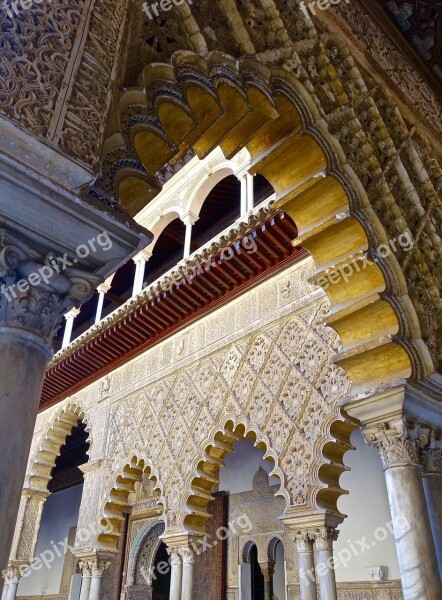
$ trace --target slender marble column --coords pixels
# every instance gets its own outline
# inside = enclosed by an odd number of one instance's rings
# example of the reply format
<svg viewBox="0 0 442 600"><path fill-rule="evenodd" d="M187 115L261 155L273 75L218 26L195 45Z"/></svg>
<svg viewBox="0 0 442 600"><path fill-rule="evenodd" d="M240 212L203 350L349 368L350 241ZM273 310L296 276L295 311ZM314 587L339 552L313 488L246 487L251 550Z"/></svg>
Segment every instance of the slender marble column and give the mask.
<svg viewBox="0 0 442 600"><path fill-rule="evenodd" d="M75 308L74 308L65 315L66 322L64 334L63 338L62 347L63 348L67 347L71 341L74 321L76 317L80 314L80 310Z"/></svg>
<svg viewBox="0 0 442 600"><path fill-rule="evenodd" d="M442 480L442 455L441 440L437 440L433 439L428 447L422 450L421 459L424 469L423 478L423 482L429 515L436 551L440 575L442 578Z"/></svg>
<svg viewBox="0 0 442 600"><path fill-rule="evenodd" d="M111 283L113 276L98 287L97 290L99 294L98 300L95 321L95 325L101 321L102 317L103 306L106 293L111 289Z"/></svg>
<svg viewBox="0 0 442 600"><path fill-rule="evenodd" d="M318 583L320 600L337 600L337 592L333 558L333 542L337 539L338 531L332 528L324 527L315 531L314 538L314 547L316 559L316 574Z"/></svg>
<svg viewBox="0 0 442 600"><path fill-rule="evenodd" d="M91 584L91 567L88 561L78 563L82 572L82 579L80 595L80 600L89 600L89 596Z"/></svg>
<svg viewBox="0 0 442 600"><path fill-rule="evenodd" d="M7 592L6 596L6 600L16 600L17 590L18 586L20 577L20 573L18 568L13 567L7 569L6 576Z"/></svg>
<svg viewBox="0 0 442 600"><path fill-rule="evenodd" d="M136 268L133 290L133 296L138 295L142 291L144 286L144 282L145 268L146 264L151 257L152 253L146 250L144 250L134 257L133 260L135 262Z"/></svg>
<svg viewBox="0 0 442 600"><path fill-rule="evenodd" d="M418 431L408 429L406 421L402 418L392 423L382 423L363 432L368 443L379 448L383 464L395 538L397 554L403 589L404 600L440 600L442 596L442 589L435 548L425 496L418 453L418 444L423 442Z"/></svg>
<svg viewBox="0 0 442 600"><path fill-rule="evenodd" d="M247 178L245 173L240 179L241 187L241 207L240 211L241 217L246 215L247 213L247 205L248 207L247 198Z"/></svg>
<svg viewBox="0 0 442 600"><path fill-rule="evenodd" d="M193 225L198 221L198 217L190 213L182 217L182 221L186 227L185 235L184 254L183 258L185 259L189 257L191 253L191 246Z"/></svg>
<svg viewBox="0 0 442 600"><path fill-rule="evenodd" d="M260 566L262 574L264 578L264 600L272 600L272 582L274 571L274 563L261 563Z"/></svg>
<svg viewBox="0 0 442 600"><path fill-rule="evenodd" d="M111 562L97 559L95 560L88 561L91 574L89 594L89 600L100 600L100 593L102 580L102 576Z"/></svg>
<svg viewBox="0 0 442 600"><path fill-rule="evenodd" d="M313 532L303 531L299 531L296 536L300 589L300 596L301 600L317 600L317 593L315 567L313 544L314 537Z"/></svg>
<svg viewBox="0 0 442 600"><path fill-rule="evenodd" d="M173 548L168 548L168 552L170 556L171 572L171 580L169 600L181 600L182 586L183 570L183 566L181 557L178 548L171 547Z"/></svg>
<svg viewBox="0 0 442 600"><path fill-rule="evenodd" d="M247 186L247 210L248 212L254 209L254 176L248 173L246 174Z"/></svg>
<svg viewBox="0 0 442 600"><path fill-rule="evenodd" d="M183 566L182 577L182 587L181 600L194 600L193 595L193 580L195 557L193 553L190 548L181 548L180 552L182 559Z"/></svg>
<svg viewBox="0 0 442 600"><path fill-rule="evenodd" d="M5 583L3 589L1 600L6 600L8 591L9 585L8 583Z"/></svg>

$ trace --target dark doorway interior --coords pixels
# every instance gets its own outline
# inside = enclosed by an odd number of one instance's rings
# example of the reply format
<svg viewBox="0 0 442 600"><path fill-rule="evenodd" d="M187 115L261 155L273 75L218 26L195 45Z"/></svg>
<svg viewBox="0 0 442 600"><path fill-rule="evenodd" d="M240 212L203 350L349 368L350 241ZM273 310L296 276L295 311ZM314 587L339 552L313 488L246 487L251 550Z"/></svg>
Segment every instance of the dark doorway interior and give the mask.
<svg viewBox="0 0 442 600"><path fill-rule="evenodd" d="M258 561L257 553L257 549L255 545L251 548L250 554L251 572L252 594L252 600L264 600L264 578L261 571Z"/></svg>
<svg viewBox="0 0 442 600"><path fill-rule="evenodd" d="M168 600L170 592L170 584L171 576L170 569L164 569L164 565L160 565L160 563L168 563L169 559L165 544L161 543L155 558L154 571L156 577L153 581L153 589L152 600Z"/></svg>

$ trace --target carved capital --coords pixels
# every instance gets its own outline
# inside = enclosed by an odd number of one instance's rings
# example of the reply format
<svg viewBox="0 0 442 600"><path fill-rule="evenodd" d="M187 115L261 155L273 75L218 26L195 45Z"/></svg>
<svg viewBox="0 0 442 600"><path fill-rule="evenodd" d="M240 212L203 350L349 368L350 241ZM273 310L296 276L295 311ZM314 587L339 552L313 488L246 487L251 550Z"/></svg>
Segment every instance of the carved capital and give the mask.
<svg viewBox="0 0 442 600"><path fill-rule="evenodd" d="M428 434L418 426L412 428L408 426L404 418L400 418L392 423L379 423L363 431L365 439L368 444L378 448L383 463L384 469L394 466L410 464L420 465L419 454L419 446L425 446L428 442Z"/></svg>
<svg viewBox="0 0 442 600"><path fill-rule="evenodd" d="M12 584L16 584L17 585L21 576L20 569L17 567L8 566L5 573L5 584L7 585Z"/></svg>
<svg viewBox="0 0 442 600"><path fill-rule="evenodd" d="M333 542L338 539L339 532L336 528L324 527L315 530L313 534L314 538L315 550L326 550L333 551Z"/></svg>
<svg viewBox="0 0 442 600"><path fill-rule="evenodd" d="M195 563L195 556L191 549L187 547L181 547L183 548L179 548L179 551L184 565L190 565Z"/></svg>
<svg viewBox="0 0 442 600"><path fill-rule="evenodd" d="M313 543L315 539L315 535L313 531L305 529L297 531L294 536L294 539L296 543L298 552L303 553L309 553L313 552Z"/></svg>
<svg viewBox="0 0 442 600"><path fill-rule="evenodd" d="M421 448L421 462L425 475L442 475L442 437L434 432L432 432L430 436L428 445Z"/></svg>
<svg viewBox="0 0 442 600"><path fill-rule="evenodd" d="M9 327L29 332L36 335L50 344L61 323L63 314L91 297L95 288L102 280L97 276L74 268L75 258L67 255L61 256L54 251L43 256L9 231L2 229L0 247L0 327Z"/></svg>
<svg viewBox="0 0 442 600"><path fill-rule="evenodd" d="M168 546L167 551L170 557L170 563L173 568L182 564L182 558L178 547L169 547Z"/></svg>
<svg viewBox="0 0 442 600"><path fill-rule="evenodd" d="M106 570L110 564L110 561L103 560L97 559L87 561L89 566L87 567L90 571L92 577L101 578Z"/></svg>
<svg viewBox="0 0 442 600"><path fill-rule="evenodd" d="M265 582L273 581L272 580L272 578L274 574L275 568L275 564L271 562L267 562L269 563L260 563L260 568Z"/></svg>
<svg viewBox="0 0 442 600"><path fill-rule="evenodd" d="M92 575L92 570L89 561L80 561L79 564L80 569L83 577L91 577Z"/></svg>

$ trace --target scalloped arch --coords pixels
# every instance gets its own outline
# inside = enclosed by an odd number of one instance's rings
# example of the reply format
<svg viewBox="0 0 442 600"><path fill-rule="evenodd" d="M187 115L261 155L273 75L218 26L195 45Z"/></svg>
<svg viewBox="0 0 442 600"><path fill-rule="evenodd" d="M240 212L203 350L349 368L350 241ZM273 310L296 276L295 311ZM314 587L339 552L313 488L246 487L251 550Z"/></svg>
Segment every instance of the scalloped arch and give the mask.
<svg viewBox="0 0 442 600"><path fill-rule="evenodd" d="M142 80L144 85L143 120L149 119L147 138L134 138L141 133L136 119L137 109L128 101L120 105L119 119L128 154L138 156L141 167L140 172L154 176L162 164L178 162L191 147L201 159L219 146L228 160L246 147L252 159L251 173L263 174L276 190L275 210L282 210L295 221L300 235L295 243L305 248L314 259L317 271L316 283L325 289L332 306L326 322L337 331L342 343L342 352L335 360L346 372L352 382L352 396L402 382L413 373L417 376L434 370L428 350L422 341L415 310L407 294L402 272L393 254L384 259L376 249L387 240L385 231L369 203L361 182L347 162L341 145L330 132L313 99L295 75L281 68L268 69L250 57L238 60L221 53L214 52L203 58L190 52L178 52L167 65L156 64L144 70ZM171 106L176 108L175 117L179 122L172 128L162 123L159 105L167 103L167 118L169 123ZM104 170L110 175L113 162L112 154L105 158Z"/></svg>
<svg viewBox="0 0 442 600"><path fill-rule="evenodd" d="M28 470L25 480L24 488L32 489L42 491L47 491L48 485L51 478L51 472L55 465L56 459L59 455L62 447L65 443L67 438L80 420L85 423L88 436L89 448L88 455L90 455L92 443L92 438L90 428L90 420L85 411L80 405L75 402L70 402L58 411L46 426L44 431L34 452L29 461Z"/></svg>
<svg viewBox="0 0 442 600"><path fill-rule="evenodd" d="M225 454L233 452L234 443L248 438L253 440L255 447L265 451L264 459L273 463L274 467L270 473L271 476L276 476L280 481L280 487L276 495L284 498L287 510L290 505L290 495L285 486L285 475L279 464L279 455L272 447L268 436L262 433L256 425L244 416L236 416L231 414L225 416L221 425L214 426L209 435L200 445L198 454L193 461L185 482L185 491L182 498L182 514L179 520L187 531L197 534L204 534L206 521L210 516L207 510L208 503L212 500L211 491L214 485L218 483L219 470L224 466Z"/></svg>
<svg viewBox="0 0 442 600"><path fill-rule="evenodd" d="M120 535L119 528L123 518L123 514L130 506L129 500L129 495L135 491L135 482L141 482L143 474L148 474L156 483L155 489L159 490L158 505L163 506L163 515L159 516L159 521L166 521L167 505L167 501L163 494L163 487L157 470L153 465L152 461L144 453L138 456L134 455L130 461L125 460L119 470L113 486L105 498L99 519L98 528L100 532L97 537L97 548L103 551L116 552L118 542Z"/></svg>

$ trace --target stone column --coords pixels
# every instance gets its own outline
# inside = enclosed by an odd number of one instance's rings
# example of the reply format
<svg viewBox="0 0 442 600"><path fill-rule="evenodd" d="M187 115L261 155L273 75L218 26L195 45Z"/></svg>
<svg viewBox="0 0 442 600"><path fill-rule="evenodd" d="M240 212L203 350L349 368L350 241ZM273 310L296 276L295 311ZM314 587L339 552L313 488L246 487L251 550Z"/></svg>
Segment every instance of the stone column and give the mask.
<svg viewBox="0 0 442 600"><path fill-rule="evenodd" d="M442 598L442 590L433 538L422 479L422 471L418 454L418 444L425 445L425 435L422 435L418 428L410 429L403 417L392 422L378 424L362 431L368 443L378 448L382 459L386 482L404 596L404 600L436 600Z"/></svg>
<svg viewBox="0 0 442 600"><path fill-rule="evenodd" d="M6 600L7 595L8 591L9 584L5 583L3 587L3 591L2 593L1 600Z"/></svg>
<svg viewBox="0 0 442 600"><path fill-rule="evenodd" d="M442 452L442 439L437 439L435 434L432 434L429 446L425 448L421 451L421 461L423 468L423 482L429 515L436 551L440 574L442 578Z"/></svg>
<svg viewBox="0 0 442 600"><path fill-rule="evenodd" d="M136 255L133 259L134 263L135 261L136 269L133 290L133 296L137 295L143 290L144 284L145 266L149 259L151 258L152 254L150 251L144 250Z"/></svg>
<svg viewBox="0 0 442 600"><path fill-rule="evenodd" d="M300 588L300 600L317 600L317 593L315 567L313 543L314 543L314 536L313 532L305 531L298 531L295 538L296 540L298 561Z"/></svg>
<svg viewBox="0 0 442 600"><path fill-rule="evenodd" d="M28 259L29 248L19 241L8 245L10 234L4 231L3 244L0 248L0 357L0 476L0 480L9 484L0 486L0 504L2 511L0 518L0 529L2 536L0 547L0 569L6 567L9 557L36 417L46 367L53 354L50 344L60 325L63 313L81 300L91 298L94 288L88 277L79 270L66 268L62 273L55 272L50 258L46 257L42 264L38 262L35 253ZM97 277L90 276L95 286ZM18 427L21 435L15 434Z"/></svg>
<svg viewBox="0 0 442 600"><path fill-rule="evenodd" d="M180 552L183 564L182 569L182 587L181 600L193 600L193 575L195 559L195 555L190 548L180 548Z"/></svg>
<svg viewBox="0 0 442 600"><path fill-rule="evenodd" d="M66 323L65 328L62 345L62 349L66 347L70 344L72 336L73 326L75 318L80 314L80 309L73 308L65 315Z"/></svg>
<svg viewBox="0 0 442 600"><path fill-rule="evenodd" d="M261 571L264 578L264 600L272 600L272 582L274 571L274 563L269 562L267 563L261 563L260 566Z"/></svg>
<svg viewBox="0 0 442 600"><path fill-rule="evenodd" d="M169 600L181 600L183 568L182 559L179 551L177 547L167 548L170 557L171 571L171 580Z"/></svg>
<svg viewBox="0 0 442 600"><path fill-rule="evenodd" d="M314 531L314 548L316 560L316 573L319 591L319 596L321 600L337 600L337 592L333 558L333 542L337 539L338 533L336 529L328 527L324 527Z"/></svg>
<svg viewBox="0 0 442 600"><path fill-rule="evenodd" d="M241 189L241 207L240 211L241 217L245 216L247 213L247 178L245 173L240 179Z"/></svg>
<svg viewBox="0 0 442 600"><path fill-rule="evenodd" d="M106 293L111 289L111 283L113 279L112 275L108 280L99 286L98 286L97 290L99 294L98 300L95 321L95 325L101 321L102 317L103 306Z"/></svg>
<svg viewBox="0 0 442 600"><path fill-rule="evenodd" d="M98 559L88 560L88 567L91 573L89 596L88 595L89 600L100 600L100 593L101 587L102 577L110 562L108 561Z"/></svg>
<svg viewBox="0 0 442 600"><path fill-rule="evenodd" d="M254 176L248 173L246 174L247 188L247 212L249 212L253 210L254 206Z"/></svg>
<svg viewBox="0 0 442 600"><path fill-rule="evenodd" d="M43 491L27 487L23 490L10 554L10 564L15 564L19 562L22 564L30 564L34 558L34 554L40 528L44 504L50 494L47 490Z"/></svg>
<svg viewBox="0 0 442 600"><path fill-rule="evenodd" d="M191 253L191 247L192 233L193 225L197 222L198 218L197 216L190 213L182 217L182 221L186 227L185 237L184 254L183 258L185 259L189 257Z"/></svg>
<svg viewBox="0 0 442 600"><path fill-rule="evenodd" d="M91 576L92 574L90 565L88 561L81 561L79 564L82 574L82 578L80 596L80 600L89 600L89 596L91 584Z"/></svg>
<svg viewBox="0 0 442 600"><path fill-rule="evenodd" d="M19 568L15 567L8 567L6 574L5 581L7 588L6 600L15 600L16 598L19 581L21 575L20 574Z"/></svg>

